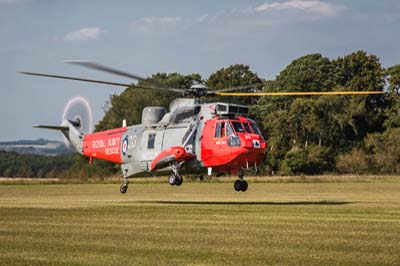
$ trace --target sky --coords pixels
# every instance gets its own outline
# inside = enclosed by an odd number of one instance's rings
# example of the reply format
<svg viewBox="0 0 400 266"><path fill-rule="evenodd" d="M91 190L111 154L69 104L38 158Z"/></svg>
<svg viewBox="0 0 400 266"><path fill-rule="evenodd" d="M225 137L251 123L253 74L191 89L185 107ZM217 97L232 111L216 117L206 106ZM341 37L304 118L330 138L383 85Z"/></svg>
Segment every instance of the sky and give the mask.
<svg viewBox="0 0 400 266"><path fill-rule="evenodd" d="M85 60L97 62L143 76L148 76L158 72L177 72L183 74L199 73L205 78L219 69L234 64L246 64L263 79L274 79L276 75L295 59L306 54L317 53L332 59L360 50L377 55L385 68L400 63L400 0L361 0L357 1L327 0L204 0L200 1L184 0L155 1L149 0L114 0L0 0L0 141L44 138L62 141L61 133L35 129L31 125L42 124L60 124L64 107L71 98L81 95L90 102L95 122L104 116L104 107L111 94L122 92L124 88L95 84L20 75L17 71L41 72L129 83L131 80L64 63L65 60Z"/></svg>

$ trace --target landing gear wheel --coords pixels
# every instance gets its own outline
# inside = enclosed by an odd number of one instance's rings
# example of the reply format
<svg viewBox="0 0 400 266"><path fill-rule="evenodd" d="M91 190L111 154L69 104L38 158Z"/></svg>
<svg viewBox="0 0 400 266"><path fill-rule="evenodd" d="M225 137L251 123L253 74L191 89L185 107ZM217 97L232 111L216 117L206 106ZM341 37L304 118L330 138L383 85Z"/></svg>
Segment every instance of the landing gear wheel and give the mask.
<svg viewBox="0 0 400 266"><path fill-rule="evenodd" d="M177 176L176 178L175 185L178 186L182 185L183 181L183 178L181 176Z"/></svg>
<svg viewBox="0 0 400 266"><path fill-rule="evenodd" d="M235 181L234 186L235 191L240 191L245 192L247 190L248 186L248 185L247 181L238 179L238 180Z"/></svg>
<svg viewBox="0 0 400 266"><path fill-rule="evenodd" d="M122 194L126 193L126 192L128 188L128 184L126 183L122 184L120 187L120 191Z"/></svg>
<svg viewBox="0 0 400 266"><path fill-rule="evenodd" d="M241 187L241 191L244 192L247 190L248 186L248 185L247 181L243 180L240 182L242 182Z"/></svg>
<svg viewBox="0 0 400 266"><path fill-rule="evenodd" d="M242 185L242 181L240 180L236 180L234 183L234 187L235 191L241 191Z"/></svg>
<svg viewBox="0 0 400 266"><path fill-rule="evenodd" d="M177 179L175 175L173 174L171 174L168 179L169 184L171 185L175 185L177 181Z"/></svg>
<svg viewBox="0 0 400 266"><path fill-rule="evenodd" d="M241 191L244 192L246 191L248 187L248 183L242 178L244 177L244 173L243 169L241 169L237 172L239 179L235 181L234 185L234 189L237 191Z"/></svg>

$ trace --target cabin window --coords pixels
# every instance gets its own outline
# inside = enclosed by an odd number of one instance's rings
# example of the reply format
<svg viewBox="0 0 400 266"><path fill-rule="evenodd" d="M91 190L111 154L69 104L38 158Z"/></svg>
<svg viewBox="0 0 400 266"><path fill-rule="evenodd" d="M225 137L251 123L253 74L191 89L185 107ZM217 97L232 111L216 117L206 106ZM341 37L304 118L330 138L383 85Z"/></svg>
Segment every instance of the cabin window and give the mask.
<svg viewBox="0 0 400 266"><path fill-rule="evenodd" d="M225 137L225 122L218 122L216 125L215 134L215 138L220 138Z"/></svg>
<svg viewBox="0 0 400 266"><path fill-rule="evenodd" d="M237 121L232 121L232 124L236 132L240 133L244 133L245 131L245 130L241 122Z"/></svg>
<svg viewBox="0 0 400 266"><path fill-rule="evenodd" d="M150 133L148 136L148 143L147 148L150 149L154 149L155 142L155 138L156 134L154 133Z"/></svg>
<svg viewBox="0 0 400 266"><path fill-rule="evenodd" d="M228 122L226 126L226 134L228 137L232 135L235 135L235 132L230 123Z"/></svg>
<svg viewBox="0 0 400 266"><path fill-rule="evenodd" d="M227 123L226 128L226 134L228 137L227 142L229 147L230 146L240 146L241 144L240 138L235 133L233 126L232 127L231 123Z"/></svg>

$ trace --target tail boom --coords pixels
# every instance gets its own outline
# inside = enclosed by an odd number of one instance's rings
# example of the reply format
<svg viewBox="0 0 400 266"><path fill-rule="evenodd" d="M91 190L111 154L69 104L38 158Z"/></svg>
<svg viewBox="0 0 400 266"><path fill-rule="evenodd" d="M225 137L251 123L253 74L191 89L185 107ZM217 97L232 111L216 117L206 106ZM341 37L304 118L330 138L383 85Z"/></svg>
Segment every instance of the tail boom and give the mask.
<svg viewBox="0 0 400 266"><path fill-rule="evenodd" d="M104 131L83 135L83 155L92 158L96 158L117 163L122 163L122 154L124 149L124 145L126 145L122 139L124 134L128 128L124 127Z"/></svg>

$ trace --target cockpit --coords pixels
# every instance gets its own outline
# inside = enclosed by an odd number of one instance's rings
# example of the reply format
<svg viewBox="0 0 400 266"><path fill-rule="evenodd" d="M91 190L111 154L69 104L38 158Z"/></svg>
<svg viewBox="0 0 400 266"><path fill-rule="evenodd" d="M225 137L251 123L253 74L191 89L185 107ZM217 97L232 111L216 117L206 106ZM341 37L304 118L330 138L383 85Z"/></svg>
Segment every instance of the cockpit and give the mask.
<svg viewBox="0 0 400 266"><path fill-rule="evenodd" d="M264 159L267 145L256 123L252 120L240 115L235 115L230 114L217 116L205 122L201 139L201 156L204 167L213 167L218 172L233 172L239 169L260 164Z"/></svg>
<svg viewBox="0 0 400 266"><path fill-rule="evenodd" d="M262 137L261 131L260 130L255 122L251 120L244 121L233 119L221 119L217 121L215 129L215 138L219 138L223 137L228 136L231 134L238 133L245 133L254 134L258 135Z"/></svg>
<svg viewBox="0 0 400 266"><path fill-rule="evenodd" d="M216 121L214 138L227 138L228 146L240 146L241 142L240 137L244 135L258 135L262 140L263 138L261 132L256 123L250 119L246 119L242 117L231 119L227 119L221 118Z"/></svg>

